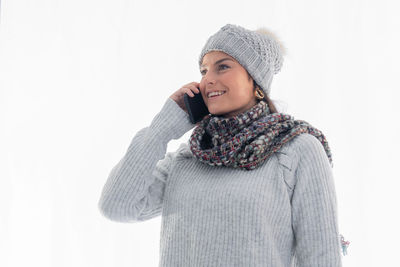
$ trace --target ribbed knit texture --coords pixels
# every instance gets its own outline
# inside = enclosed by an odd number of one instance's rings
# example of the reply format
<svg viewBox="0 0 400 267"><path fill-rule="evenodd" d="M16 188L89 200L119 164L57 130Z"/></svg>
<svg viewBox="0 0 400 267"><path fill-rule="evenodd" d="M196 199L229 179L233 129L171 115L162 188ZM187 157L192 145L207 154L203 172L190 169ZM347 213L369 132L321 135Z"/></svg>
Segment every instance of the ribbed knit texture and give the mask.
<svg viewBox="0 0 400 267"><path fill-rule="evenodd" d="M209 166L194 158L187 143L182 143L176 151L166 153L168 142L181 137L195 125L190 123L188 116L172 99L168 98L161 110L154 118L148 127L141 129L133 138L125 154L111 171L102 191L98 206L102 214L110 220L121 222L140 222L162 215L159 267L167 267L218 267L222 266L237 267L264 266L273 267L337 267L342 265L338 227L336 195L332 171L322 144L312 135L305 133L296 136L266 160L263 165L254 170L245 172L235 169L222 166Z"/></svg>

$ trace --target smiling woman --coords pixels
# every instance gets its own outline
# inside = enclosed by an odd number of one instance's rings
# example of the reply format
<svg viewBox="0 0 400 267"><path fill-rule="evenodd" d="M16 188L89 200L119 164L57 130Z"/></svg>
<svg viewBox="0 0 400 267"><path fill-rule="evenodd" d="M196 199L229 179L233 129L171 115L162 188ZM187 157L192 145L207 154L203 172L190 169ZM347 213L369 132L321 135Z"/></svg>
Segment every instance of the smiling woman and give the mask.
<svg viewBox="0 0 400 267"><path fill-rule="evenodd" d="M204 56L202 66L201 68L202 78L200 82L200 90L203 96L205 96L205 102L211 114L220 115L227 117L232 117L247 110L256 104L256 100L254 96L253 79L248 74L245 68L242 67L234 58L223 52L219 51L213 51L208 53ZM225 90L224 94L210 98L208 95L211 92L221 92Z"/></svg>
<svg viewBox="0 0 400 267"><path fill-rule="evenodd" d="M199 57L199 65L202 77L200 82L191 82L174 92L148 126L140 130L133 138L124 156L111 171L99 202L99 208L105 216L115 221L132 222L145 221L162 214L159 266L231 266L246 267L250 266L299 267L323 266L342 267L335 187L332 170L332 155L324 133L303 120L295 120L292 115L275 112L274 107L266 100L270 93L272 77L280 71L283 63L283 49L273 34L267 34L265 30L252 31L237 25L227 24L208 39ZM185 94L194 97L194 93L200 93L210 113L195 125L190 122L183 100ZM180 138L195 126L188 142L182 143L177 151L165 153L170 140Z"/></svg>
<svg viewBox="0 0 400 267"><path fill-rule="evenodd" d="M218 115L220 114L226 117L231 117L243 112L256 104L260 99L254 98L254 94L259 87L244 67L235 59L222 51L213 51L206 54L201 65L200 70L202 77L200 84L200 89L209 109L210 113ZM263 99L268 103L272 113L278 112L275 106L266 94L262 94L264 95ZM219 97L215 96L210 99L209 94L217 92L225 92L224 97ZM210 64L206 62L215 62ZM212 67L206 67L209 65Z"/></svg>

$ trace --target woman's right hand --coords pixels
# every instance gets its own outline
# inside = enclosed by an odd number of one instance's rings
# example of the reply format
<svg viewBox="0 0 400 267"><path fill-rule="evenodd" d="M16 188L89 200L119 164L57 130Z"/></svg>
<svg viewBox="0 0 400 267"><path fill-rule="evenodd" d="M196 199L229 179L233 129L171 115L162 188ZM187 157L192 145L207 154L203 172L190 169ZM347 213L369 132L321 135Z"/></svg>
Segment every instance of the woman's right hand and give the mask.
<svg viewBox="0 0 400 267"><path fill-rule="evenodd" d="M194 97L194 93L200 93L200 91L198 87L201 84L197 82L192 82L185 85L184 85L170 96L170 98L174 100L186 113L188 113L184 101L184 94L187 93L190 97Z"/></svg>

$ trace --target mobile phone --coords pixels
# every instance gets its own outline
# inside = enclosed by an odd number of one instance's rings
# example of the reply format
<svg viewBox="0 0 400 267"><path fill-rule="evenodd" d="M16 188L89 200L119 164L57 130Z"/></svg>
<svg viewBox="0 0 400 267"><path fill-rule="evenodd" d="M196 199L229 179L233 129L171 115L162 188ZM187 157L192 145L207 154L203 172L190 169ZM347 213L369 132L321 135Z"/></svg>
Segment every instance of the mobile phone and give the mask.
<svg viewBox="0 0 400 267"><path fill-rule="evenodd" d="M194 124L202 120L205 116L209 114L209 111L204 101L200 91L199 93L194 93L194 97L190 97L186 92L184 95L184 102L189 115L190 121Z"/></svg>

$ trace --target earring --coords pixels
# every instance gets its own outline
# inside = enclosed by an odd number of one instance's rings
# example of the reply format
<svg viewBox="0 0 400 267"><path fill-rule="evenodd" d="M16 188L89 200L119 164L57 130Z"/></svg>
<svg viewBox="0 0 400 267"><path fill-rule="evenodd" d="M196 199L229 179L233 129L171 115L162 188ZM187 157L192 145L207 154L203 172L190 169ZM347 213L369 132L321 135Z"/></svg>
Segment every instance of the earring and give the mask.
<svg viewBox="0 0 400 267"><path fill-rule="evenodd" d="M256 98L260 100L264 98L264 94L262 90L258 87L257 88L255 94Z"/></svg>

